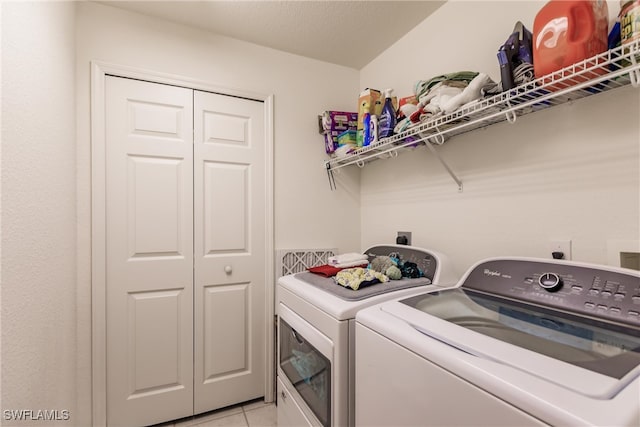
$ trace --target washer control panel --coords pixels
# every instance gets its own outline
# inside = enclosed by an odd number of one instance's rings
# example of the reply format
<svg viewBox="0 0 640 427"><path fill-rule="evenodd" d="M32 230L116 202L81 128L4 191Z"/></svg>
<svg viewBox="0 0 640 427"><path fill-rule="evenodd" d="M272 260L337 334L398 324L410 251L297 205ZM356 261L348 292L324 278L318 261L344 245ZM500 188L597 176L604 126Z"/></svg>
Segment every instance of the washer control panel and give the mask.
<svg viewBox="0 0 640 427"><path fill-rule="evenodd" d="M538 282L541 287L546 290L551 292L560 289L562 285L562 279L555 273L544 273L538 278Z"/></svg>
<svg viewBox="0 0 640 427"><path fill-rule="evenodd" d="M500 259L486 261L476 266L465 279L462 287L512 299L543 305L594 317L607 318L618 322L640 326L640 272L629 271L597 266L585 266L562 262L545 262L540 260Z"/></svg>

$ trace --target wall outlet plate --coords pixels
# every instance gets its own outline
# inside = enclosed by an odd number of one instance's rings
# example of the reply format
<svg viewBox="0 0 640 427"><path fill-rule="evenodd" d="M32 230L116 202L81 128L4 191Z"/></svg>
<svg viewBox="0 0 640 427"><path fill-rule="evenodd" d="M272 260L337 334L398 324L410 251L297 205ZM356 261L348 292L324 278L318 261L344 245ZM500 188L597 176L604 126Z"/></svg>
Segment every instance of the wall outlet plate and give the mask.
<svg viewBox="0 0 640 427"><path fill-rule="evenodd" d="M398 238L402 238L402 237L406 238L406 245L411 245L412 237L412 233L410 232L398 231L397 234L396 242L398 242Z"/></svg>
<svg viewBox="0 0 640 427"><path fill-rule="evenodd" d="M564 255L562 259L568 260L572 260L572 244L571 240L551 240L550 243L549 257L553 258L553 252L562 252Z"/></svg>

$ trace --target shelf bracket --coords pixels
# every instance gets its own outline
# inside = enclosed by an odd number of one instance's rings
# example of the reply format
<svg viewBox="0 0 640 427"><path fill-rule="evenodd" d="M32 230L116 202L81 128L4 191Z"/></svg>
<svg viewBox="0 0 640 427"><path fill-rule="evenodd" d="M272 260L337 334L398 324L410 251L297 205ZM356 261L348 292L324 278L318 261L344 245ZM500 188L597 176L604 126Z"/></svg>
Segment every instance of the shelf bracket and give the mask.
<svg viewBox="0 0 640 427"><path fill-rule="evenodd" d="M330 162L325 162L330 188L331 192L332 191L337 189L334 176L333 173Z"/></svg>
<svg viewBox="0 0 640 427"><path fill-rule="evenodd" d="M463 191L463 183L455 174L444 160L438 153L434 147L432 143L425 139L425 144L431 152L440 162L458 186L458 191L461 192Z"/></svg>
<svg viewBox="0 0 640 427"><path fill-rule="evenodd" d="M636 54L631 54L630 58L632 65L632 69L629 73L630 81L632 86L637 89L640 88L640 69L636 66L638 65L637 63Z"/></svg>
<svg viewBox="0 0 640 427"><path fill-rule="evenodd" d="M516 122L517 118L515 111L510 102L507 98L506 103L508 109L505 113L506 119L508 122L512 124Z"/></svg>
<svg viewBox="0 0 640 427"><path fill-rule="evenodd" d="M444 135L443 134L436 125L435 128L436 133L434 137L434 143L438 145L443 145L445 141ZM430 141L432 140L428 136L427 140Z"/></svg>

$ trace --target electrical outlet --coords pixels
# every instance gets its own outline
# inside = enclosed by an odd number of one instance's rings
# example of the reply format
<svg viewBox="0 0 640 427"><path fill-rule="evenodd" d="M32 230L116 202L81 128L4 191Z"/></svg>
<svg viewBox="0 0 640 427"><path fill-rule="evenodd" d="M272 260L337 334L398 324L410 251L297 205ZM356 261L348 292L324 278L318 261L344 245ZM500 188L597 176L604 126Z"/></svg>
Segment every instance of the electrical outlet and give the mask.
<svg viewBox="0 0 640 427"><path fill-rule="evenodd" d="M411 232L407 232L399 231L397 234L396 243L398 244L411 245L411 237L412 233Z"/></svg>
<svg viewBox="0 0 640 427"><path fill-rule="evenodd" d="M550 247L549 256L553 258L553 252L560 252L564 255L562 259L568 260L572 260L572 253L571 246L572 248L571 240L551 240L550 243Z"/></svg>

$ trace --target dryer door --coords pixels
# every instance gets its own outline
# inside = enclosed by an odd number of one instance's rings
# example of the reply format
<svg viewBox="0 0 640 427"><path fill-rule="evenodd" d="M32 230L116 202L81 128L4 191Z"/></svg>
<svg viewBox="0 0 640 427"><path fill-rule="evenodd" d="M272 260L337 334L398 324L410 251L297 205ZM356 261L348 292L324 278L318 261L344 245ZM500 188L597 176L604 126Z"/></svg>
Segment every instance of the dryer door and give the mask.
<svg viewBox="0 0 640 427"><path fill-rule="evenodd" d="M331 379L333 346L330 340L293 312L281 304L279 320L279 366L281 371L323 426L327 427L331 425Z"/></svg>

